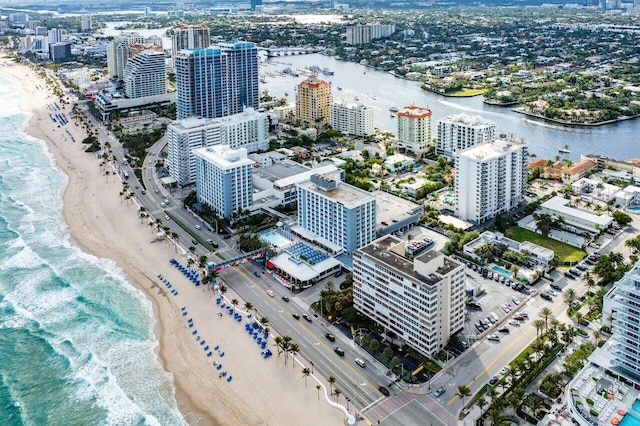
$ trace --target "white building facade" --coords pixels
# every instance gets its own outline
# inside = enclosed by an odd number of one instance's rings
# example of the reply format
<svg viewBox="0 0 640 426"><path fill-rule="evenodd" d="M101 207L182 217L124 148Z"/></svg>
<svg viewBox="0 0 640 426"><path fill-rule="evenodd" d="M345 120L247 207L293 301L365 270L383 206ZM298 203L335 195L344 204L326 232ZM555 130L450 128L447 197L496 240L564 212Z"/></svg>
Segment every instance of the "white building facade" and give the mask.
<svg viewBox="0 0 640 426"><path fill-rule="evenodd" d="M456 177L455 182L456 214L459 218L478 224L494 218L496 215L507 212L521 201L527 182L527 148L524 142L507 141L499 139L493 142L475 146L455 153L455 165Z"/></svg>
<svg viewBox="0 0 640 426"><path fill-rule="evenodd" d="M268 117L266 113L257 112L252 108L246 108L243 113L214 119L200 118L193 117L175 121L167 128L168 148L168 161L170 175L175 179L178 185L183 186L193 183L196 179L196 167L195 158L191 151L197 148L219 145L227 145L234 149L243 148L250 152L254 152L268 149Z"/></svg>
<svg viewBox="0 0 640 426"><path fill-rule="evenodd" d="M219 145L211 147L195 149L193 153L196 160L196 188L197 198L199 202L208 204L214 211L226 218L231 217L234 211L252 206L253 200L252 170L254 162L247 157L247 152L245 148L233 149L226 145Z"/></svg>
<svg viewBox="0 0 640 426"><path fill-rule="evenodd" d="M349 105L345 103L333 103L330 107L330 123L331 127L345 134L363 137L373 134L374 130L374 116L373 109L363 105Z"/></svg>
<svg viewBox="0 0 640 426"><path fill-rule="evenodd" d="M458 114L448 116L438 121L437 128L437 132L436 153L452 161L455 152L481 144L493 141L497 138L497 126L492 121L484 119L479 116L472 116L465 114Z"/></svg>
<svg viewBox="0 0 640 426"><path fill-rule="evenodd" d="M387 235L356 251L353 256L353 288L354 306L359 312L373 320L382 327L387 335L398 344L406 344L422 354L432 356L444 347L451 336L463 329L465 313L465 266L434 250L429 251L410 260L407 255L405 242L391 235Z"/></svg>
<svg viewBox="0 0 640 426"><path fill-rule="evenodd" d="M356 250L372 241L376 235L376 199L374 195L348 184L341 182L339 172L323 174L313 174L307 182L297 183L298 221L302 228L327 241L340 247L350 254Z"/></svg>
<svg viewBox="0 0 640 426"><path fill-rule="evenodd" d="M396 146L402 151L409 151L419 156L426 152L431 141L431 120L432 112L427 108L415 106L408 106L397 112L398 138Z"/></svg>
<svg viewBox="0 0 640 426"><path fill-rule="evenodd" d="M150 96L162 95L167 92L166 81L166 70L165 55L163 51L151 50L147 50L137 54L137 55L127 61L125 68L123 81L126 95L130 98L138 98Z"/></svg>

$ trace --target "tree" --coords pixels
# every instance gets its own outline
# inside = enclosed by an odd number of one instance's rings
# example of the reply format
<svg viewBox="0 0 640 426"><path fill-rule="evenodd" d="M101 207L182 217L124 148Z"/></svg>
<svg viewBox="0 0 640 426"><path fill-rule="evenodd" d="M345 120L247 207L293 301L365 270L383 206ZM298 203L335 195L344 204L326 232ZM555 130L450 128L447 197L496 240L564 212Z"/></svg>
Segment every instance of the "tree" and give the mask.
<svg viewBox="0 0 640 426"><path fill-rule="evenodd" d="M543 400L538 397L534 395L530 395L527 399L527 403L531 410L535 418L536 417L537 419L537 413L543 406Z"/></svg>
<svg viewBox="0 0 640 426"><path fill-rule="evenodd" d="M247 312L251 312L252 311L254 307L252 303L250 302L245 302L244 307Z"/></svg>
<svg viewBox="0 0 640 426"><path fill-rule="evenodd" d="M339 395L343 392L338 388L336 388L334 392L333 392L335 396L336 402L339 397Z"/></svg>
<svg viewBox="0 0 640 426"><path fill-rule="evenodd" d="M468 387L464 385L460 385L457 389L457 393L455 395L460 398L461 398L463 407L464 407L465 403L464 398L470 395L471 395L471 391Z"/></svg>
<svg viewBox="0 0 640 426"><path fill-rule="evenodd" d="M398 356L394 356L391 361L391 364L395 366L399 365L402 361L401 360Z"/></svg>
<svg viewBox="0 0 640 426"><path fill-rule="evenodd" d="M575 290L571 288L570 288L565 291L563 298L564 303L566 303L569 308L571 308L577 297Z"/></svg>
<svg viewBox="0 0 640 426"><path fill-rule="evenodd" d="M492 425L498 425L502 417L502 411L497 408L491 408L487 413L488 418Z"/></svg>
<svg viewBox="0 0 640 426"><path fill-rule="evenodd" d="M548 327L548 322L551 317L553 313L551 309L548 307L543 307L540 311L538 315L540 318L544 320L545 327L545 331L547 331Z"/></svg>
<svg viewBox="0 0 640 426"><path fill-rule="evenodd" d="M386 346L383 351L383 356L384 354L385 358L390 359L392 356L393 358L393 350L391 347L387 346Z"/></svg>
<svg viewBox="0 0 640 426"><path fill-rule="evenodd" d="M536 329L536 337L538 337L545 324L543 319L537 319L533 321L533 325Z"/></svg>
<svg viewBox="0 0 640 426"><path fill-rule="evenodd" d="M554 224L554 220L552 216L548 214L534 214L533 216L536 223L536 229L540 231L540 232L544 237L548 236L553 224Z"/></svg>
<svg viewBox="0 0 640 426"><path fill-rule="evenodd" d="M599 338L601 337L601 333L600 331L596 329L597 330L593 330L592 333L594 340L594 345L597 346L598 344Z"/></svg>
<svg viewBox="0 0 640 426"><path fill-rule="evenodd" d="M336 379L334 376L330 375L327 379L328 384L329 382L330 388L330 395L334 394L333 393L333 385L336 381Z"/></svg>
<svg viewBox="0 0 640 426"><path fill-rule="evenodd" d="M475 405L479 407L480 411L480 417L482 417L484 413L483 414L483 409L488 403L484 397L480 397L475 401Z"/></svg>
<svg viewBox="0 0 640 426"><path fill-rule="evenodd" d="M282 352L282 343L283 341L281 336L276 336L274 339L274 345L277 349L277 352L278 358Z"/></svg>
<svg viewBox="0 0 640 426"><path fill-rule="evenodd" d="M614 212L613 213L613 217L616 222L622 226L628 225L628 224L632 222L632 219L630 215L622 211L618 210Z"/></svg>
<svg viewBox="0 0 640 426"><path fill-rule="evenodd" d="M320 391L322 387L320 384L318 384L316 385L318 400L320 399Z"/></svg>
<svg viewBox="0 0 640 426"><path fill-rule="evenodd" d="M305 387L307 384L307 379L311 373L310 369L306 367L302 369L302 376L305 382Z"/></svg>
<svg viewBox="0 0 640 426"><path fill-rule="evenodd" d="M294 358L300 351L300 347L299 344L295 343L290 343L288 346L288 353L291 355L292 359L292 367L295 367Z"/></svg>
<svg viewBox="0 0 640 426"><path fill-rule="evenodd" d="M378 340L376 339L371 339L370 344L369 342L369 347L372 352L377 352L379 348L380 344Z"/></svg>

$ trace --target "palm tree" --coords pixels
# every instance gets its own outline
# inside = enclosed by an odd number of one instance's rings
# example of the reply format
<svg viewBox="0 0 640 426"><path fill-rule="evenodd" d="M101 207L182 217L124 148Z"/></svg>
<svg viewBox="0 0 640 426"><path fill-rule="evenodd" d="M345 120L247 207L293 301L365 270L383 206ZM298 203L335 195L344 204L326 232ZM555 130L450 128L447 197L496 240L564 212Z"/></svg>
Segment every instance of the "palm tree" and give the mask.
<svg viewBox="0 0 640 426"><path fill-rule="evenodd" d="M307 376L308 378L311 372L309 368L306 367L302 369L302 376L305 382L305 387L307 384Z"/></svg>
<svg viewBox="0 0 640 426"><path fill-rule="evenodd" d="M488 403L484 397L481 397L476 400L475 405L479 407L480 411L480 417L482 417L484 413L483 414L483 409Z"/></svg>
<svg viewBox="0 0 640 426"><path fill-rule="evenodd" d="M581 321L583 317L582 313L579 311L575 313L574 318L579 325L580 325Z"/></svg>
<svg viewBox="0 0 640 426"><path fill-rule="evenodd" d="M295 365L294 360L294 356L298 354L300 352L300 348L299 344L295 343L290 343L288 347L288 353L291 355L292 359L292 367L296 366Z"/></svg>
<svg viewBox="0 0 640 426"><path fill-rule="evenodd" d="M235 309L236 305L240 302L237 299L233 298L231 301L231 303Z"/></svg>
<svg viewBox="0 0 640 426"><path fill-rule="evenodd" d="M463 407L464 409L465 403L464 398L470 395L471 391L468 387L464 385L460 385L457 389L457 393L455 395L460 398L461 398Z"/></svg>
<svg viewBox="0 0 640 426"><path fill-rule="evenodd" d="M574 289L570 288L565 291L565 292L563 296L563 300L566 305L570 308L571 308L577 297L577 295Z"/></svg>
<svg viewBox="0 0 640 426"><path fill-rule="evenodd" d="M487 413L488 418L492 425L498 425L502 417L502 411L496 408L491 408Z"/></svg>
<svg viewBox="0 0 640 426"><path fill-rule="evenodd" d="M244 307L245 309L248 313L252 311L254 307L252 303L250 302L245 302Z"/></svg>
<svg viewBox="0 0 640 426"><path fill-rule="evenodd" d="M328 384L329 382L330 388L330 394L333 394L333 385L336 381L336 379L334 376L330 375L327 379Z"/></svg>
<svg viewBox="0 0 640 426"><path fill-rule="evenodd" d="M533 325L536 329L536 337L537 339L539 335L544 326L544 320L540 319L537 319L533 321Z"/></svg>
<svg viewBox="0 0 640 426"><path fill-rule="evenodd" d="M339 388L336 388L334 392L333 392L335 397L336 403L339 397L342 392Z"/></svg>
<svg viewBox="0 0 640 426"><path fill-rule="evenodd" d="M550 317L551 317L553 313L551 309L548 307L543 307L540 311L538 315L540 318L544 320L545 326L545 331L547 330L548 326L548 321Z"/></svg>
<svg viewBox="0 0 640 426"><path fill-rule="evenodd" d="M534 417L536 417L537 412L541 409L543 405L543 401L539 398L537 396L531 395L527 398L527 402L533 413Z"/></svg>
<svg viewBox="0 0 640 426"><path fill-rule="evenodd" d="M548 214L534 214L533 216L536 223L536 230L539 230L543 236L547 237L549 233L554 222L554 220L552 216Z"/></svg>
<svg viewBox="0 0 640 426"><path fill-rule="evenodd" d="M277 352L278 358L282 352L282 343L283 341L281 336L276 336L274 339L274 345L277 349Z"/></svg>
<svg viewBox="0 0 640 426"><path fill-rule="evenodd" d="M598 341L601 336L601 332L600 331L596 329L597 330L593 330L592 334L594 338L594 345L596 346L598 345Z"/></svg>
<svg viewBox="0 0 640 426"><path fill-rule="evenodd" d="M316 385L318 400L321 398L319 398L320 396L320 391L322 387L320 384L318 384Z"/></svg>

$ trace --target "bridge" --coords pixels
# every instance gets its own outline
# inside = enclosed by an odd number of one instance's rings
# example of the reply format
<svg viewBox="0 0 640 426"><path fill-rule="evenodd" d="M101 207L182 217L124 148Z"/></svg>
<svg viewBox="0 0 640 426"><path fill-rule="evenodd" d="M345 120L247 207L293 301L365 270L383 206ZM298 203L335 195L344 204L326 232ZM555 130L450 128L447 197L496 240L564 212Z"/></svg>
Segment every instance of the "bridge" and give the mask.
<svg viewBox="0 0 640 426"><path fill-rule="evenodd" d="M266 52L268 58L276 57L298 55L312 54L320 52L320 49L315 47L291 47L265 48L261 47L257 50Z"/></svg>

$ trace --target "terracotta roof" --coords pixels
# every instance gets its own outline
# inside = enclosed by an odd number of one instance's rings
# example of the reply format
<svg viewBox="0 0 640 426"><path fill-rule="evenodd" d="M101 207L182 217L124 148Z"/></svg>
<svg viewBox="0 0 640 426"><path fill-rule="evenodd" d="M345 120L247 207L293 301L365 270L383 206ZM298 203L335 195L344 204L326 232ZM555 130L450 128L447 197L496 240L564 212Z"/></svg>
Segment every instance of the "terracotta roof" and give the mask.
<svg viewBox="0 0 640 426"><path fill-rule="evenodd" d="M527 166L528 168L532 168L543 167L546 165L547 161L548 160L542 159L538 159L528 163Z"/></svg>
<svg viewBox="0 0 640 426"><path fill-rule="evenodd" d="M299 84L298 87L302 87L315 88L322 86L330 86L330 83L327 82L323 80L318 79L316 76L313 75Z"/></svg>
<svg viewBox="0 0 640 426"><path fill-rule="evenodd" d="M406 117L415 118L422 118L427 117L432 115L432 111L427 108L420 107L412 105L404 108L397 112L397 115Z"/></svg>
<svg viewBox="0 0 640 426"><path fill-rule="evenodd" d="M571 175L575 175L583 172L595 167L595 163L593 161L589 160L584 160L577 163L576 163L572 166L563 170L563 173Z"/></svg>

